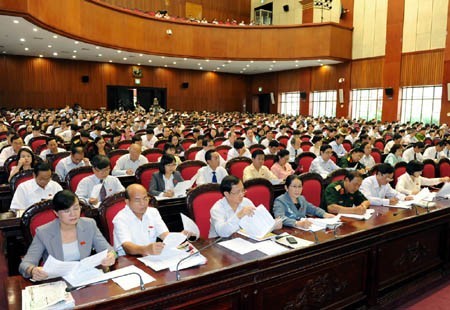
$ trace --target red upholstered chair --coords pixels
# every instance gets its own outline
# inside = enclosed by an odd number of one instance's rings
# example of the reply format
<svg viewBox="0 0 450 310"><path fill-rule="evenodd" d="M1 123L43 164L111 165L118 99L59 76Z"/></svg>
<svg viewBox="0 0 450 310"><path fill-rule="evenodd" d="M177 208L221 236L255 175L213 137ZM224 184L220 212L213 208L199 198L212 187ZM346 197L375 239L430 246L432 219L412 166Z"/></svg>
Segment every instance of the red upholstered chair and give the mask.
<svg viewBox="0 0 450 310"><path fill-rule="evenodd" d="M125 199L125 192L123 191L106 198L101 204L98 209L99 215L99 228L103 234L110 244L114 246L113 244L114 240L113 236L114 226L112 222L117 213L124 208L126 204Z"/></svg>
<svg viewBox="0 0 450 310"><path fill-rule="evenodd" d="M157 141L156 141L154 145L154 148L158 148L162 150L163 150L165 145L168 141L167 139L161 139Z"/></svg>
<svg viewBox="0 0 450 310"><path fill-rule="evenodd" d="M67 151L68 152L61 152L54 154L47 154L47 160L48 162L51 166L53 171L55 171L56 166L59 162L62 159L66 157L70 156L71 153Z"/></svg>
<svg viewBox="0 0 450 310"><path fill-rule="evenodd" d="M226 145L220 145L215 147L216 150L221 156L224 160L227 160L228 155L228 151L233 147Z"/></svg>
<svg viewBox="0 0 450 310"><path fill-rule="evenodd" d="M430 178L435 178L437 173L436 172L436 165L433 159L425 159L424 161L423 159L424 168L422 174L423 177Z"/></svg>
<svg viewBox="0 0 450 310"><path fill-rule="evenodd" d="M243 184L246 191L246 197L252 201L256 207L261 204L265 206L268 211L270 211L273 205L274 195L272 187L273 187L272 183L266 179L262 178L258 178L254 179L248 180Z"/></svg>
<svg viewBox="0 0 450 310"><path fill-rule="evenodd" d="M450 176L450 160L447 158L441 158L438 163L438 167L439 177L441 177Z"/></svg>
<svg viewBox="0 0 450 310"><path fill-rule="evenodd" d="M115 166L117 161L121 156L129 153L129 151L124 149L118 149L110 151L108 154L107 154L110 160L111 171L113 169L114 169Z"/></svg>
<svg viewBox="0 0 450 310"><path fill-rule="evenodd" d="M122 140L117 143L117 146L116 146L118 150L128 150L128 149L133 142L131 141L133 140Z"/></svg>
<svg viewBox="0 0 450 310"><path fill-rule="evenodd" d="M276 156L277 155L269 154L267 155L265 155L265 158L264 165L267 166L270 170L271 168L275 162Z"/></svg>
<svg viewBox="0 0 450 310"><path fill-rule="evenodd" d="M6 131L2 131L1 133L0 131L0 141L3 141L7 139L7 133Z"/></svg>
<svg viewBox="0 0 450 310"><path fill-rule="evenodd" d="M73 191L71 192L76 192L76 190L80 181L84 178L93 174L93 171L91 166L83 166L85 167L80 167L70 170L67 175L65 180L69 190Z"/></svg>
<svg viewBox="0 0 450 310"><path fill-rule="evenodd" d="M196 175L198 170L202 167L207 166L205 165L207 164L202 161L196 160L186 160L177 166L177 171L179 171L182 176L184 180L190 180Z"/></svg>
<svg viewBox="0 0 450 310"><path fill-rule="evenodd" d="M4 169L8 177L13 167L17 165L18 160L17 155L13 155L11 156L5 160L4 165Z"/></svg>
<svg viewBox="0 0 450 310"><path fill-rule="evenodd" d="M301 147L304 153L305 152L309 152L310 148L314 145L310 142L308 141L305 141L301 142Z"/></svg>
<svg viewBox="0 0 450 310"><path fill-rule="evenodd" d="M226 163L226 170L228 171L229 175L233 175L242 180L243 176L243 172L245 168L246 167L251 164L252 164L252 160L246 157L237 157L230 160Z"/></svg>
<svg viewBox="0 0 450 310"><path fill-rule="evenodd" d="M337 154L333 151L333 152L330 158L333 162L337 164L338 158Z"/></svg>
<svg viewBox="0 0 450 310"><path fill-rule="evenodd" d="M180 143L184 150L187 150L192 144L196 143L196 140L192 138L184 138L184 139L180 141Z"/></svg>
<svg viewBox="0 0 450 310"><path fill-rule="evenodd" d="M26 171L21 171L13 176L10 181L10 184L11 192L14 193L18 186L22 183L31 179L33 179L34 175L33 174L33 170L24 170Z"/></svg>
<svg viewBox="0 0 450 310"><path fill-rule="evenodd" d="M255 150L260 150L264 151L265 147L264 145L260 144L254 144L250 146L249 149L249 150L252 155Z"/></svg>
<svg viewBox="0 0 450 310"><path fill-rule="evenodd" d="M379 149L375 147L376 148L372 148L371 154L375 161L376 164L384 162L382 160L383 154L382 156L382 151L379 150L381 149Z"/></svg>
<svg viewBox="0 0 450 310"><path fill-rule="evenodd" d="M276 139L286 147L288 145L289 137L290 136L284 135L279 137Z"/></svg>
<svg viewBox="0 0 450 310"><path fill-rule="evenodd" d="M302 195L304 196L307 201L318 207L320 206L323 191L324 181L320 175L316 173L304 173L300 175L303 185Z"/></svg>
<svg viewBox="0 0 450 310"><path fill-rule="evenodd" d="M306 134L302 135L301 134L300 138L302 142L309 142L311 140L311 136Z"/></svg>
<svg viewBox="0 0 450 310"><path fill-rule="evenodd" d="M433 141L430 137L426 137L423 142L424 142L425 145L433 145Z"/></svg>
<svg viewBox="0 0 450 310"><path fill-rule="evenodd" d="M147 158L149 162L158 162L158 160L163 154L163 150L162 150L158 148L152 148L142 151L142 155L146 157Z"/></svg>
<svg viewBox="0 0 450 310"><path fill-rule="evenodd" d="M341 180L343 180L347 174L347 169L341 168L342 169L338 169L330 173L327 178L325 183L328 184Z"/></svg>
<svg viewBox="0 0 450 310"><path fill-rule="evenodd" d="M214 147L215 145L216 147L222 145L223 142L227 140L227 138L223 137L217 137L213 139L214 143Z"/></svg>
<svg viewBox="0 0 450 310"><path fill-rule="evenodd" d="M394 180L391 182L391 186L394 188L397 182L398 177L399 177L405 173L406 173L406 167L407 163L405 162L399 162L395 164L394 169L394 177L393 175Z"/></svg>
<svg viewBox="0 0 450 310"><path fill-rule="evenodd" d="M142 165L137 168L135 173L137 182L144 186L148 191L149 187L152 177L153 173L159 171L159 163L148 163L143 165Z"/></svg>
<svg viewBox="0 0 450 310"><path fill-rule="evenodd" d="M17 130L17 134L21 137L24 138L27 133L26 128L21 128Z"/></svg>
<svg viewBox="0 0 450 310"><path fill-rule="evenodd" d="M44 145L46 144L48 137L46 136L40 136L38 137L33 137L29 140L28 145L32 150L33 152L37 154L37 150L39 146Z"/></svg>
<svg viewBox="0 0 450 310"><path fill-rule="evenodd" d="M376 139L374 143L374 147L383 152L384 150L385 144L385 140L381 138L377 139Z"/></svg>
<svg viewBox="0 0 450 310"><path fill-rule="evenodd" d="M208 238L210 227L210 211L212 207L217 201L223 197L222 193L220 191L220 185L218 184L208 183L210 184L204 184L197 187L188 193L187 198L187 204L189 213L191 218L195 221L199 228L200 232L200 237L206 239Z"/></svg>
<svg viewBox="0 0 450 310"><path fill-rule="evenodd" d="M195 160L195 155L196 157L197 152L203 149L202 147L192 147L185 150L184 155L185 160Z"/></svg>
<svg viewBox="0 0 450 310"><path fill-rule="evenodd" d="M353 146L352 142L348 140L344 140L342 144L344 148L347 151L345 152L350 152L350 151L353 147Z"/></svg>
<svg viewBox="0 0 450 310"><path fill-rule="evenodd" d="M302 152L297 156L296 161L298 167L301 167L302 171L307 172L309 172L312 161L316 158L316 155L314 153L310 152Z"/></svg>

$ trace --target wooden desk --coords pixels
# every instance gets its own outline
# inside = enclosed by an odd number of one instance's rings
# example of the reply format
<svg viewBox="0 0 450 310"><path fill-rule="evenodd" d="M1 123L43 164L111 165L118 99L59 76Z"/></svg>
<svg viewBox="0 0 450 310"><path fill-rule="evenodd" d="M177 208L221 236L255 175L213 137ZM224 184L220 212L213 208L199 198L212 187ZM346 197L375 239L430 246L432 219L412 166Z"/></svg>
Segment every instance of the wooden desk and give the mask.
<svg viewBox="0 0 450 310"><path fill-rule="evenodd" d="M267 257L256 251L242 256L216 245L202 252L209 259L206 265L181 271L182 281L175 281L175 273L167 271L155 272L144 266L133 257L121 257L117 263L118 267L135 264L158 280L147 284L144 291L136 289L125 292L111 281L73 293L77 306L81 308L183 308L281 309L304 308L381 307L393 307L397 301L429 288L443 279L449 264L450 203L446 202L428 212L423 209L402 210L393 208L375 207L376 213L369 221L345 220L345 224L337 229L336 239L333 233L321 231L317 235L320 243L304 249L294 250L278 255ZM22 306L20 290L31 283L19 276L6 278L6 295L11 309L18 309ZM291 229L286 230L302 238L314 240L312 233ZM198 248L211 241L198 241Z"/></svg>

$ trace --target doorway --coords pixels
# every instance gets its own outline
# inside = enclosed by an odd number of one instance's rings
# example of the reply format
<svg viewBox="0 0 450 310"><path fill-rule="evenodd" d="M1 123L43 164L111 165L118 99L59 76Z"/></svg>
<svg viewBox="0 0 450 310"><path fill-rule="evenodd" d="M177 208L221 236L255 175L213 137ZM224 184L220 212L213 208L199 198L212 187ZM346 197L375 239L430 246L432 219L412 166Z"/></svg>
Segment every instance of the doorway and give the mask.
<svg viewBox="0 0 450 310"><path fill-rule="evenodd" d="M115 86L107 85L107 110L122 109L126 111L135 109L138 102L147 112L152 105L154 98L157 98L159 103L160 107L166 110L167 101L167 89L165 88L146 87L126 86Z"/></svg>

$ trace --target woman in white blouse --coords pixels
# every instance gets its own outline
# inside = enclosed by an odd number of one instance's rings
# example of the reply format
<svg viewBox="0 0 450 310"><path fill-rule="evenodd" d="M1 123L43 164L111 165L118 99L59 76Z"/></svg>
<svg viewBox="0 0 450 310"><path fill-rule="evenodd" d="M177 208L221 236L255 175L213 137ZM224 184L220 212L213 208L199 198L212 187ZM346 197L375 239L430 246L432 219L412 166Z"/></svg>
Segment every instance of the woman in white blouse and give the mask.
<svg viewBox="0 0 450 310"><path fill-rule="evenodd" d="M409 195L414 195L420 192L422 186L431 186L436 185L443 182L450 182L450 177L446 176L441 178L426 178L421 176L422 172L424 168L424 164L421 162L413 160L408 163L406 167L406 172L398 178L396 186L396 190L404 194Z"/></svg>
<svg viewBox="0 0 450 310"><path fill-rule="evenodd" d="M365 142L363 143L362 143L360 148L363 149L364 153L363 157L361 158L359 162L365 166L367 172L368 171L369 171L376 163L372 155L371 156L372 146L369 142Z"/></svg>

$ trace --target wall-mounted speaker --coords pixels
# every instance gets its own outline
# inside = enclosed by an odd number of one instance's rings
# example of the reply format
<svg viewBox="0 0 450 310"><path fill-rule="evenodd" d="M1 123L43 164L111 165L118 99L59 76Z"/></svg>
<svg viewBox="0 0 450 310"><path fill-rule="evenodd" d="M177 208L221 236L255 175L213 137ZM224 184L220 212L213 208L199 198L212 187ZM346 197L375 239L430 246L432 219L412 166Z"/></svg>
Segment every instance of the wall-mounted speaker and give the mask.
<svg viewBox="0 0 450 310"><path fill-rule="evenodd" d="M182 88L187 89L189 87L189 83L187 82L183 82L181 85Z"/></svg>
<svg viewBox="0 0 450 310"><path fill-rule="evenodd" d="M270 99L272 104L275 104L274 94L272 91L270 94Z"/></svg>
<svg viewBox="0 0 450 310"><path fill-rule="evenodd" d="M289 11L289 5L284 5L283 8L284 11L287 12Z"/></svg>
<svg viewBox="0 0 450 310"><path fill-rule="evenodd" d="M82 83L89 83L89 76L87 75L83 75L81 78Z"/></svg>
<svg viewBox="0 0 450 310"><path fill-rule="evenodd" d="M306 100L307 98L307 92L300 92L300 96L301 100Z"/></svg>
<svg viewBox="0 0 450 310"><path fill-rule="evenodd" d="M340 104L344 103L344 92L342 88L338 90L339 98L339 103L342 103Z"/></svg>
<svg viewBox="0 0 450 310"><path fill-rule="evenodd" d="M393 88L385 88L385 94L387 97L392 99L393 95L394 95L394 91Z"/></svg>

